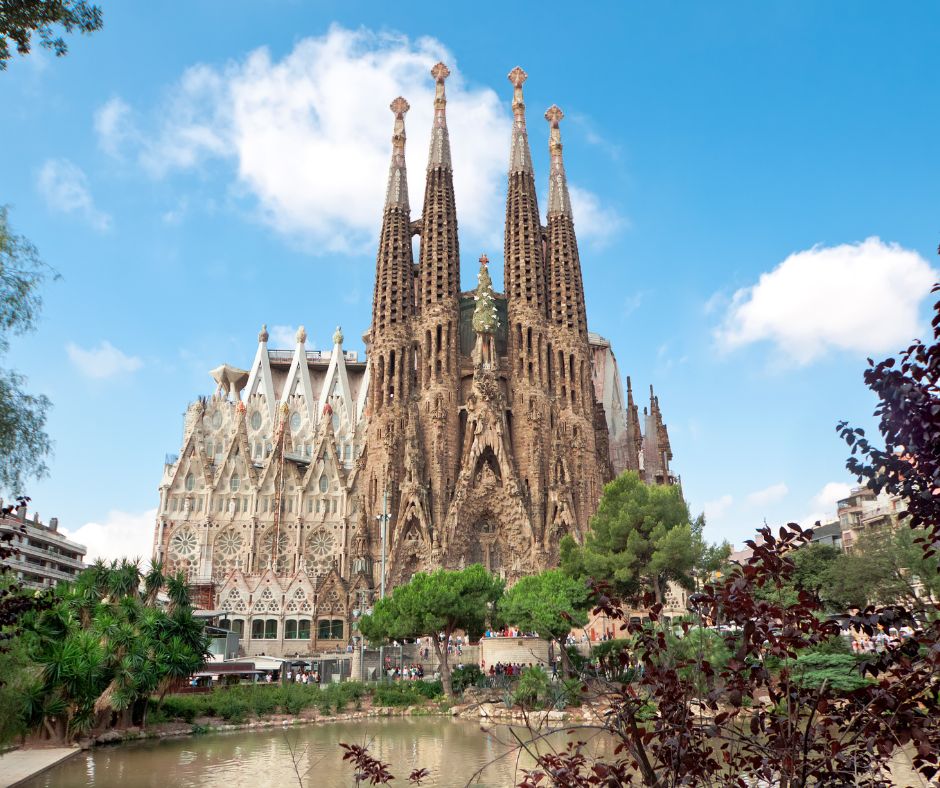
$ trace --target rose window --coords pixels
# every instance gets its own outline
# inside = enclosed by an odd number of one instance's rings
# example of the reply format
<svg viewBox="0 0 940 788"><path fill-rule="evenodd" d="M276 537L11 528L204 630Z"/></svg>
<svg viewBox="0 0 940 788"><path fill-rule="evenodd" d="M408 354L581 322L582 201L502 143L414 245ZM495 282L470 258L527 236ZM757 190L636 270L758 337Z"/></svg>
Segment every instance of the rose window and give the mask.
<svg viewBox="0 0 940 788"><path fill-rule="evenodd" d="M259 558L259 566L262 570L272 568L277 573L284 573L288 570L289 558L287 554L288 548L288 540L284 534L277 534L270 532L262 539Z"/></svg>
<svg viewBox="0 0 940 788"><path fill-rule="evenodd" d="M182 529L175 532L170 541L170 549L171 555L175 558L190 558L195 555L198 548L198 542L195 534L189 529Z"/></svg>
<svg viewBox="0 0 940 788"><path fill-rule="evenodd" d="M215 540L213 552L213 577L218 581L225 577L232 570L241 568L241 553L243 542L242 536L236 531L229 529L220 534Z"/></svg>
<svg viewBox="0 0 940 788"><path fill-rule="evenodd" d="M325 529L318 529L307 538L306 559L307 567L319 574L326 573L332 565L332 555L335 545L335 540L333 535Z"/></svg>

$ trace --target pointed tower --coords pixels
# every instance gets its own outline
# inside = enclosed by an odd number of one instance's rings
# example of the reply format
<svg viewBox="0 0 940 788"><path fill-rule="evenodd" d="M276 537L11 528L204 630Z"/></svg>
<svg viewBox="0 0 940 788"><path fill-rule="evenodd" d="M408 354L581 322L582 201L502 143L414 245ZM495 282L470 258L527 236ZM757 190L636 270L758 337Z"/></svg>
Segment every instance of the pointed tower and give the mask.
<svg viewBox="0 0 940 788"><path fill-rule="evenodd" d="M418 272L418 306L414 337L417 348L418 417L421 421L420 438L425 456L430 460L424 469L430 489L430 514L434 522L441 523L445 517L457 471L459 421L457 411L457 394L459 390L459 313L460 279L458 234L449 135L447 127L445 81L451 72L444 63L437 63L431 71L435 84L434 114L426 175Z"/></svg>
<svg viewBox="0 0 940 788"><path fill-rule="evenodd" d="M507 75L513 86L513 120L507 196L504 250L504 279L508 318L507 335L507 362L511 395L511 412L510 431L518 473L522 484L531 521L538 541L542 541L547 513L547 478L545 462L550 447L549 426L552 419L548 399L550 374L547 365L551 351L546 336L546 281L543 247L543 232L539 215L531 154L527 135L523 85L527 78L526 72L517 66Z"/></svg>
<svg viewBox="0 0 940 788"><path fill-rule="evenodd" d="M643 440L640 423L638 409L633 397L631 377L627 376L627 385L626 426L627 433L626 446L626 470L640 472L640 455L642 451Z"/></svg>
<svg viewBox="0 0 940 788"><path fill-rule="evenodd" d="M644 481L648 484L671 484L676 483L668 464L672 458L672 453L666 426L663 421L658 399L651 384L650 389L650 405L649 410L646 414L646 429L643 440L644 474Z"/></svg>
<svg viewBox="0 0 940 788"><path fill-rule="evenodd" d="M557 105L553 105L544 114L550 125L550 139L549 144L551 163L548 197L548 255L549 317L552 324L566 328L586 342L587 326L582 277L567 180L563 161L561 136L559 122L565 115Z"/></svg>
<svg viewBox="0 0 940 788"><path fill-rule="evenodd" d="M576 520L583 533L604 484L611 477L609 439L603 405L596 401L595 390L591 380L591 350L589 346L580 261L571 205L562 152L560 122L564 115L558 105L553 105L544 113L549 125L550 170L547 219L546 262L548 286L548 332L552 351L550 364L551 384L563 433L561 445L575 467L572 483Z"/></svg>
<svg viewBox="0 0 940 788"><path fill-rule="evenodd" d="M405 130L404 117L410 107L404 98L398 97L389 105L395 117L391 161L376 266L376 275L371 329L366 335L370 383L367 437L368 449L364 478L367 486L359 498L372 517L382 512L384 492L388 491L390 512L394 501L401 471L398 455L413 382L414 359L412 343L414 304L412 237L405 159Z"/></svg>

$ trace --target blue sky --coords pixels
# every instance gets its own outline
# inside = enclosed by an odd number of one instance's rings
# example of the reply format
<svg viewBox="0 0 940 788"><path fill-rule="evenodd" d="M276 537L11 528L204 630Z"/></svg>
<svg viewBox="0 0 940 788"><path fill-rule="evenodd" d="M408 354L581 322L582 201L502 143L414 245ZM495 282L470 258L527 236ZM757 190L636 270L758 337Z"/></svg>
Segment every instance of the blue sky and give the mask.
<svg viewBox="0 0 940 788"><path fill-rule="evenodd" d="M479 253L490 255L498 288L511 90L505 76L517 63L527 69L526 99L537 180L548 186L546 106L559 103L591 328L612 340L621 369L641 392L654 383L670 430L677 469L693 511L708 511L710 537L741 543L765 517L772 524L824 515L849 479L834 425L842 417L868 427L874 402L860 381L866 356L892 353L925 327L929 286L937 277L938 183L937 6L922 2L889 12L882 4L596 4L574 13L574 4L213 2L174 4L103 3L105 29L91 37L73 38L66 59L38 52L0 72L0 202L11 205L11 222L63 276L45 288L45 309L38 332L16 340L4 362L55 402L49 425L56 447L50 476L28 490L43 517L54 515L98 553L147 552L164 455L178 450L186 403L214 388L207 371L222 362L248 367L262 321L279 338L304 323L312 346L325 347L337 323L355 350L369 321L374 255L392 123L387 103L402 91L413 105L407 120L412 205L420 211L433 90L428 65L443 57L454 73L447 84L465 288L472 287Z"/></svg>

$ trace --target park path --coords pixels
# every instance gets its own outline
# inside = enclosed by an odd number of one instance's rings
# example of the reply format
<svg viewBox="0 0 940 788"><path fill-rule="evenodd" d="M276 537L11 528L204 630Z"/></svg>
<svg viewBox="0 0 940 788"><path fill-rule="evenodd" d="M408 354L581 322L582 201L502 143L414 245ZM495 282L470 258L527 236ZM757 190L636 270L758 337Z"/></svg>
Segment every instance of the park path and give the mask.
<svg viewBox="0 0 940 788"><path fill-rule="evenodd" d="M63 748L21 749L12 750L0 756L0 788L11 788L65 760L81 750L76 747L65 747Z"/></svg>

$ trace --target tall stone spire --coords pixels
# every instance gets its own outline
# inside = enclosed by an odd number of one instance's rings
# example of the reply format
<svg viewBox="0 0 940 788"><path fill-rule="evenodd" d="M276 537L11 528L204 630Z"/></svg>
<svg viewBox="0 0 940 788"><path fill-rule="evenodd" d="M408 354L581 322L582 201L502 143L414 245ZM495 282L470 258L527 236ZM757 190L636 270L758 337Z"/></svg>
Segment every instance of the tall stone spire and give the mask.
<svg viewBox="0 0 940 788"><path fill-rule="evenodd" d="M431 517L437 522L442 522L446 514L451 489L458 470L459 419L443 406L459 388L459 320L460 276L458 230L449 135L447 126L445 81L451 72L444 63L438 63L430 70L435 82L434 115L427 168L421 227L420 253L417 282L417 302L414 336L417 353L415 368L418 402L414 416L420 423L415 435L429 461L420 472L426 473L430 491ZM419 508L423 509L429 504L423 498Z"/></svg>
<svg viewBox="0 0 940 788"><path fill-rule="evenodd" d="M626 464L627 470L640 471L639 459L643 444L643 440L640 423L638 409L633 396L631 379L628 375L627 380L626 428L627 436L626 443L627 457Z"/></svg>
<svg viewBox="0 0 940 788"><path fill-rule="evenodd" d="M514 88L512 107L514 118L512 133L504 249L504 266L505 288L511 307L529 306L542 316L546 315L545 287L540 218L525 119L525 106L522 87L527 78L526 72L517 66L507 75Z"/></svg>
<svg viewBox="0 0 940 788"><path fill-rule="evenodd" d="M445 81L450 72L444 63L439 63L430 71L436 82L435 111L432 129L423 208L419 268L420 312L443 302L456 309L460 286L458 233L449 138L446 120L446 104Z"/></svg>
<svg viewBox="0 0 940 788"><path fill-rule="evenodd" d="M448 131L446 120L446 107L445 80L451 74L445 63L439 62L432 68L431 73L435 80L435 110L431 136L428 166L429 170L435 167L444 167L450 169L452 166Z"/></svg>
<svg viewBox="0 0 940 788"><path fill-rule="evenodd" d="M395 116L394 131L392 139L392 153L379 247L377 257L373 310L372 339L377 342L380 332L389 327L402 324L410 318L413 312L413 284L410 216L405 159L405 134L404 117L409 108L407 101L399 96L391 103L390 107Z"/></svg>
<svg viewBox="0 0 940 788"><path fill-rule="evenodd" d="M398 208L405 211L410 211L407 183L405 156L405 147L406 139L404 117L411 107L403 97L398 97L391 103L390 108L395 115L394 129L392 139L392 156L389 173L385 205L386 211L392 208Z"/></svg>
<svg viewBox="0 0 940 788"><path fill-rule="evenodd" d="M549 146L551 162L547 212L549 217L556 215L572 216L570 200L562 154L562 146L559 122L565 115L558 106L553 104L545 113L545 118L550 122L550 135Z"/></svg>
<svg viewBox="0 0 940 788"><path fill-rule="evenodd" d="M587 335L587 325L581 269L568 188L562 154L562 146L559 122L564 116L562 110L553 104L544 114L550 125L549 147L551 158L548 205L548 264L549 314L551 323L572 330L585 340Z"/></svg>
<svg viewBox="0 0 940 788"><path fill-rule="evenodd" d="M527 74L522 68L517 66L509 73L508 77L514 88L512 107L514 119L512 134L510 166L509 173L520 172L533 173L532 162L526 127L525 106L522 87L527 78Z"/></svg>

